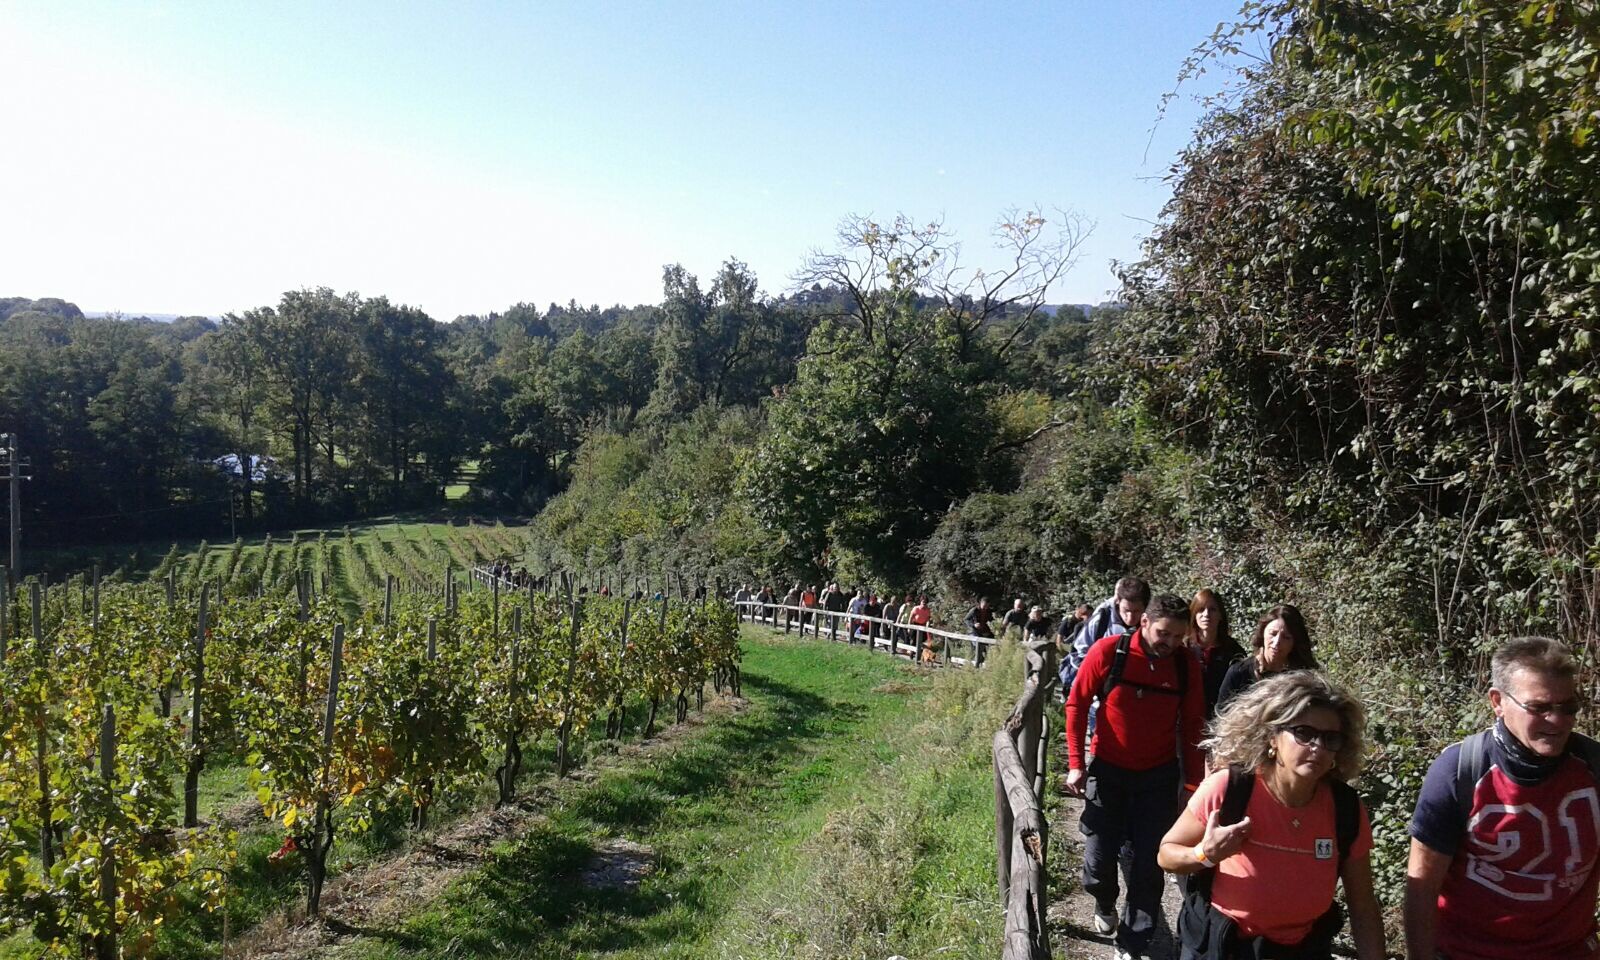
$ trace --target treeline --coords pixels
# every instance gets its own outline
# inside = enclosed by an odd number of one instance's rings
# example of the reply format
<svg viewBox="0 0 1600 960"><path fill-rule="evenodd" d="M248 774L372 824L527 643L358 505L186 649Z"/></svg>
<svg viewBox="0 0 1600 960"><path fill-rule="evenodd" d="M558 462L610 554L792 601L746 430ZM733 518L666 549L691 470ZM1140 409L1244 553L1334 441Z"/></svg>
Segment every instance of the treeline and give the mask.
<svg viewBox="0 0 1600 960"><path fill-rule="evenodd" d="M631 308L516 305L504 312L441 323L414 308L325 288L290 291L276 304L221 318L185 317L173 322L87 317L65 300L0 299L0 430L17 432L30 465L23 501L23 542L34 547L220 534L233 522L241 533L441 504L446 486L467 478L471 506L502 512L532 512L565 485L581 441L599 430L670 424L701 406L735 407L752 403L790 379L809 330L836 295L819 287L790 297L766 297L745 265L731 259L704 290L695 276L676 265L665 270L663 302Z"/></svg>

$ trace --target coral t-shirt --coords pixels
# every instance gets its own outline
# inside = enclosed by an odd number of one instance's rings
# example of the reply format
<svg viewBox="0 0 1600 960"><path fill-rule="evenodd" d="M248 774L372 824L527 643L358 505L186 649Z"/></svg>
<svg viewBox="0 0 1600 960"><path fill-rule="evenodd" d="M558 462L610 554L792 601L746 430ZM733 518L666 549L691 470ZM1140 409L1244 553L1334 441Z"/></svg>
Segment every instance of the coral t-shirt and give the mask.
<svg viewBox="0 0 1600 960"><path fill-rule="evenodd" d="M1218 864L1212 887L1212 905L1235 921L1242 936L1265 938L1284 945L1299 944L1332 903L1338 878L1338 857L1335 806L1331 787L1320 783L1310 805L1292 810L1279 802L1257 774L1245 813L1251 820L1250 834L1240 852ZM1188 811L1203 824L1213 810L1221 809L1230 773L1224 769L1208 777L1187 804ZM1373 836L1365 805L1361 805L1359 830L1347 858L1354 860L1369 855Z"/></svg>

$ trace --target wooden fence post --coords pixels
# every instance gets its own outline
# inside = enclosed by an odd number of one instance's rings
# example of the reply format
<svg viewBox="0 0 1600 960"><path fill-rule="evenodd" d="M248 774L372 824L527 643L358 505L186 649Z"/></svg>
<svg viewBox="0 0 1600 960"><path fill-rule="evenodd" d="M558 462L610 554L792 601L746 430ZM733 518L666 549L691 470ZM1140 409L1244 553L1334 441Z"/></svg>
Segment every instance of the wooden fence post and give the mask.
<svg viewBox="0 0 1600 960"><path fill-rule="evenodd" d="M117 875L114 844L108 833L102 841L99 883L99 896L107 918L108 929L95 935L94 946L96 960L117 960L119 954L116 915L117 893ZM116 733L114 707L109 703L104 706L100 734L100 772L103 784L109 796L114 794L116 751Z"/></svg>
<svg viewBox="0 0 1600 960"><path fill-rule="evenodd" d="M190 829L198 825L198 797L199 777L204 765L204 758L201 742L205 656L208 610L208 587L202 586L200 594L193 648L193 681L189 746L189 757L184 786L184 826Z"/></svg>
<svg viewBox="0 0 1600 960"><path fill-rule="evenodd" d="M427 659L431 662L437 660L437 620L431 616L427 622Z"/></svg>
<svg viewBox="0 0 1600 960"><path fill-rule="evenodd" d="M492 635L497 637L499 633L500 613L500 581L498 575L492 579Z"/></svg>
<svg viewBox="0 0 1600 960"><path fill-rule="evenodd" d="M385 581L385 593L383 609L383 627L388 628L391 624L392 610L394 594L395 579L393 574L386 574Z"/></svg>

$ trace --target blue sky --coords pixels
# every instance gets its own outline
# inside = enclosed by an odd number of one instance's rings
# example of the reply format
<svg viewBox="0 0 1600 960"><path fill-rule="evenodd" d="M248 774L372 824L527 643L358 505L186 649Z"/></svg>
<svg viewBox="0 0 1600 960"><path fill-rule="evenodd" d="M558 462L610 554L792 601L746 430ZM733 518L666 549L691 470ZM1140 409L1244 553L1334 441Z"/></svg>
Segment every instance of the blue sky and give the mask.
<svg viewBox="0 0 1600 960"><path fill-rule="evenodd" d="M89 310L218 314L275 302L282 290L319 284L418 305L439 319L503 308L514 302L657 302L662 265L678 261L705 278L731 255L750 263L769 292L782 292L810 249L833 247L836 224L848 213L944 220L972 264L982 262L993 222L1009 208L1069 209L1096 224L1076 269L1052 289L1052 301L1099 302L1115 289L1110 260L1132 258L1168 192L1160 179L1188 136L1197 111L1185 96L1151 134L1160 103L1190 49L1236 9L1237 2L851 3L96 3L0 1L0 123L10 136L0 167L0 203L9 225L0 241L0 296L62 296Z"/></svg>

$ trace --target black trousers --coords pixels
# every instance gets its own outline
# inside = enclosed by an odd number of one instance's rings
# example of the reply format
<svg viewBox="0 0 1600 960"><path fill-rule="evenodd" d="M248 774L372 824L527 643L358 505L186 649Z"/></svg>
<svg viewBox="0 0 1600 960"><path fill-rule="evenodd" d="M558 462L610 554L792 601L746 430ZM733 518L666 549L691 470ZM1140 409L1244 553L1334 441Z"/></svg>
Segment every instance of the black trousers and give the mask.
<svg viewBox="0 0 1600 960"><path fill-rule="evenodd" d="M1132 859L1125 865L1128 888L1116 935L1116 944L1132 954L1143 954L1153 938L1165 881L1156 857L1160 842L1179 812L1179 770L1177 760L1146 771L1125 770L1095 757L1086 770L1085 803L1079 827L1086 840L1083 870L1083 887L1095 900L1097 914L1113 914L1119 891L1119 856L1126 842Z"/></svg>

